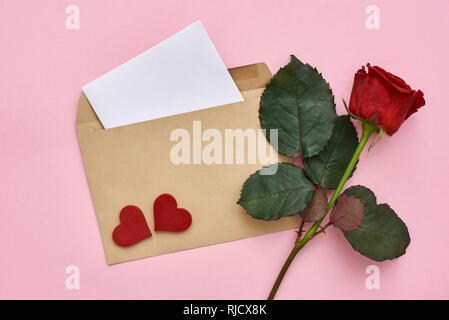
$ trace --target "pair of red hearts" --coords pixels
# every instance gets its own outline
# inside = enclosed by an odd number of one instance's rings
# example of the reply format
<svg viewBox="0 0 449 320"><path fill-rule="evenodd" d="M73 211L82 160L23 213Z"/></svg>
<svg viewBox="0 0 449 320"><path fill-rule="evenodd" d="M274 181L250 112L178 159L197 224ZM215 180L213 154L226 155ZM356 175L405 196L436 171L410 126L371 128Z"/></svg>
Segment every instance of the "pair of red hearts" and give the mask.
<svg viewBox="0 0 449 320"><path fill-rule="evenodd" d="M191 215L186 209L178 208L176 199L171 194L162 194L156 198L153 208L154 212L155 231L161 231L180 232L186 230L191 225L192 219ZM115 243L124 247L130 246L144 239L148 238L152 235L142 211L136 206L132 205L128 205L121 210L119 218L121 223L114 229L112 236Z"/></svg>

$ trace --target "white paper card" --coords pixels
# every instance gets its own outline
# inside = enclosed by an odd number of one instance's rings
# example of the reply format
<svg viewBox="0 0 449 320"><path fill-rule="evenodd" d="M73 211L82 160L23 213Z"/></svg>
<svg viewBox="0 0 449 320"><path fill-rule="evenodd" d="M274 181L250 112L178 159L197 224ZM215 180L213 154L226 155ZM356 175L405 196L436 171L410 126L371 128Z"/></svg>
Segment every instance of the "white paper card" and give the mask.
<svg viewBox="0 0 449 320"><path fill-rule="evenodd" d="M201 22L197 21L169 38L84 86L83 90L101 122L106 129L193 111L211 107L243 101L242 97Z"/></svg>

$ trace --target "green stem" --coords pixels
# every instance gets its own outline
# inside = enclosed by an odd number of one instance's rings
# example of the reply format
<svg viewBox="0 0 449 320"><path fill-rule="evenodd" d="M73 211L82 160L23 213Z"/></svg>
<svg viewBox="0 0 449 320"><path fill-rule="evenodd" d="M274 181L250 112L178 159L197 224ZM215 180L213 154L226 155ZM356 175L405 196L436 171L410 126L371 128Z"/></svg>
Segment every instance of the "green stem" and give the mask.
<svg viewBox="0 0 449 320"><path fill-rule="evenodd" d="M331 210L339 196L347 180L351 174L359 158L361 153L365 147L371 134L379 130L365 122L362 122L363 131L357 147L341 179L335 191L328 204L326 214ZM294 246L283 266L279 274L269 295L268 300L272 300L275 296L278 289L290 265L298 253L316 234L318 228L324 220L325 216L314 223L311 228L307 231L302 239L296 241Z"/></svg>

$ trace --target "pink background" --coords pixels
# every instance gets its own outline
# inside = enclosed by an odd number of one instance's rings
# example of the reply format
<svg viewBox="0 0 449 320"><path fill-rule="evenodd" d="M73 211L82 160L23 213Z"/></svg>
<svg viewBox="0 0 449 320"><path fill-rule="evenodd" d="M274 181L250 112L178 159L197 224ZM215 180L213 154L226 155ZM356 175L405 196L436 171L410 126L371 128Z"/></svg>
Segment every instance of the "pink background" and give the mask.
<svg viewBox="0 0 449 320"><path fill-rule="evenodd" d="M382 140L368 156L365 152L356 174L348 184L365 184L376 192L379 202L388 202L408 225L412 240L406 255L392 262L375 263L353 251L340 232L333 229L313 241L295 260L276 297L286 299L330 298L334 299L449 298L449 216L445 204L449 188L447 140L447 119L449 115L447 97L449 4L447 0L417 1L363 0L317 1L259 1L226 0L208 1L46 0L36 1L0 0L0 298L145 298L262 299L266 297L277 274L293 243L295 232L289 231L111 266L106 265L75 130L75 118L82 85L157 43L196 20L201 19L227 66L231 67L265 61L273 72L288 62L290 53L317 67L332 85L340 115L345 111L340 98L349 98L354 73L364 63L371 62L403 77L412 86L425 92L426 106L406 122L394 137ZM372 263L380 267L381 290L365 289L365 268ZM67 290L65 268L70 264L78 265L81 272L80 290ZM380 7L380 30L367 30L365 7L374 3ZM80 30L67 30L65 9L70 3L80 7Z"/></svg>

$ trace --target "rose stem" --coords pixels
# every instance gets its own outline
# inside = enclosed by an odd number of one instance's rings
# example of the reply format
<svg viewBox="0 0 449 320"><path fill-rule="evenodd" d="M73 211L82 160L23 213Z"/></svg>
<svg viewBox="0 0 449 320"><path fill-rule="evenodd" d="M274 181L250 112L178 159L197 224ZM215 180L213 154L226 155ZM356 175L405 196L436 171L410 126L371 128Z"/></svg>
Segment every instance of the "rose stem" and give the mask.
<svg viewBox="0 0 449 320"><path fill-rule="evenodd" d="M363 120L362 125L363 132L357 147L341 179L333 195L328 204L325 216L313 224L311 228L307 231L302 239L296 241L294 246L283 266L278 276L268 297L268 300L272 300L275 296L278 289L290 265L297 254L316 234L319 227L329 211L331 210L342 190L344 185L351 174L359 158L361 153L365 147L371 134L379 130L369 124Z"/></svg>

